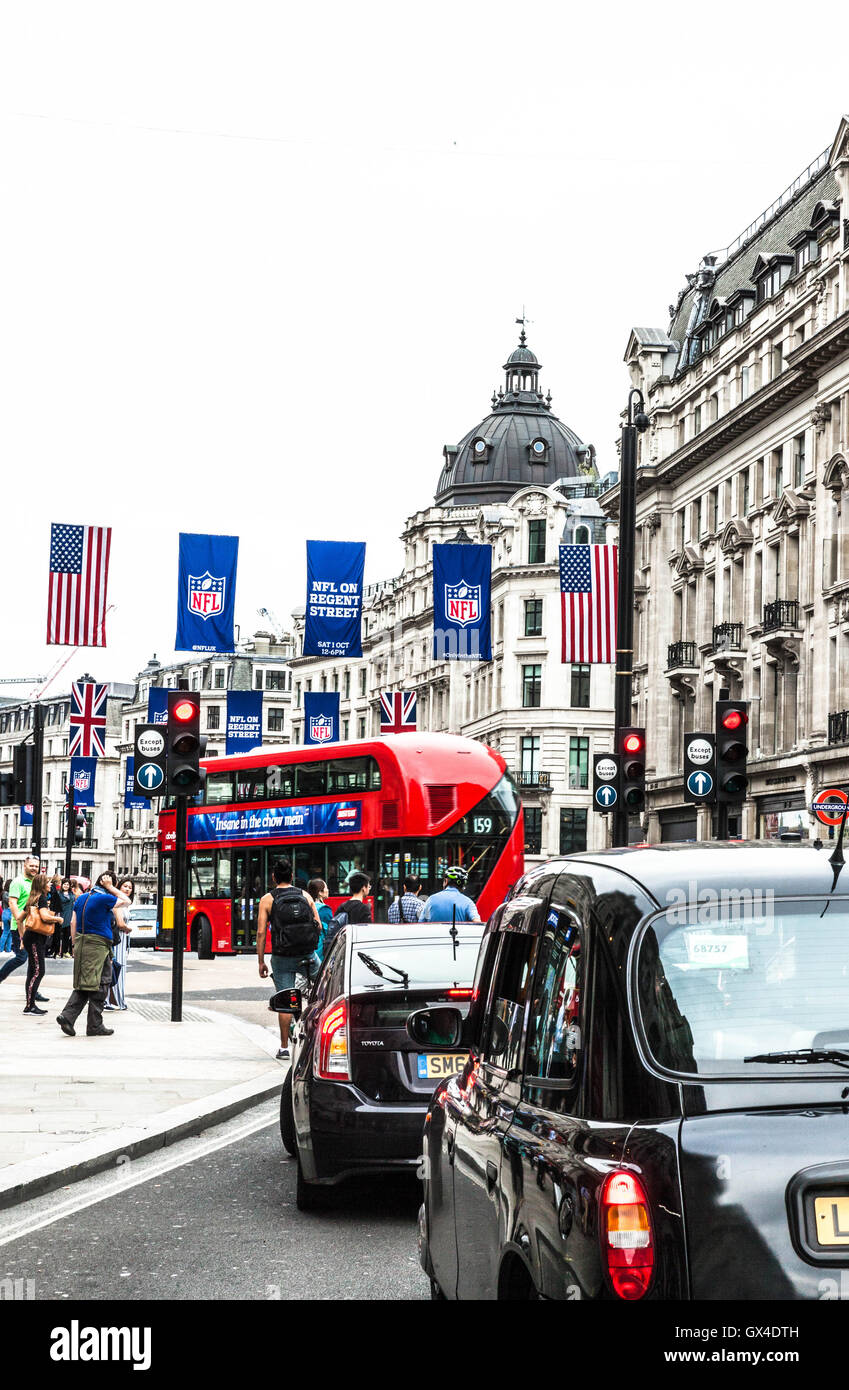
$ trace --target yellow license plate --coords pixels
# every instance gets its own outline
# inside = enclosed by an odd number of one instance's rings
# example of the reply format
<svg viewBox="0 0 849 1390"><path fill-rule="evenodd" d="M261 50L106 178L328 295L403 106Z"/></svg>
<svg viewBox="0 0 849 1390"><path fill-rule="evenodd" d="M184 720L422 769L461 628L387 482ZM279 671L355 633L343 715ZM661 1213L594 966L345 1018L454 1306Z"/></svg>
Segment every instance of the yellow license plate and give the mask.
<svg viewBox="0 0 849 1390"><path fill-rule="evenodd" d="M417 1072L419 1079L441 1079L455 1074L461 1071L467 1059L467 1054L451 1053L452 1054L419 1054L417 1058Z"/></svg>
<svg viewBox="0 0 849 1390"><path fill-rule="evenodd" d="M814 1198L814 1208L816 1227L816 1237L819 1244L826 1246L849 1246L849 1196L821 1197Z"/></svg>

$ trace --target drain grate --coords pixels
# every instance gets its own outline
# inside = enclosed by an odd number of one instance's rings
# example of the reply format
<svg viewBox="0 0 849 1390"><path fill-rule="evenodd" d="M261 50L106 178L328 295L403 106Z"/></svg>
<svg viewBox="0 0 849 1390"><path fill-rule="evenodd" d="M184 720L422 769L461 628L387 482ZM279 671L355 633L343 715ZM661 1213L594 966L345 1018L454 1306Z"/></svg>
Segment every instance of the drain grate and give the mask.
<svg viewBox="0 0 849 1390"><path fill-rule="evenodd" d="M170 1004L133 1000L128 1002L128 1010L150 1021L166 1022L170 1021L171 1013ZM190 1007L184 1007L182 1011L183 1021L202 1023L208 1023L212 1021L206 1014Z"/></svg>

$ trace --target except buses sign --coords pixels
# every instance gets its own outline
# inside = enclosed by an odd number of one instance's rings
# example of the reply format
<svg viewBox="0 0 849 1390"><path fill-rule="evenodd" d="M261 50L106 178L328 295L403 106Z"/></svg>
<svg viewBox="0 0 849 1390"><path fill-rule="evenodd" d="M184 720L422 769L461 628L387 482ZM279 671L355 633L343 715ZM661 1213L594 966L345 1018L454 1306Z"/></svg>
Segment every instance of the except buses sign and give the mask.
<svg viewBox="0 0 849 1390"><path fill-rule="evenodd" d="M821 823L830 826L838 826L841 822L849 796L845 790L831 788L818 793L811 804L811 808L814 814Z"/></svg>

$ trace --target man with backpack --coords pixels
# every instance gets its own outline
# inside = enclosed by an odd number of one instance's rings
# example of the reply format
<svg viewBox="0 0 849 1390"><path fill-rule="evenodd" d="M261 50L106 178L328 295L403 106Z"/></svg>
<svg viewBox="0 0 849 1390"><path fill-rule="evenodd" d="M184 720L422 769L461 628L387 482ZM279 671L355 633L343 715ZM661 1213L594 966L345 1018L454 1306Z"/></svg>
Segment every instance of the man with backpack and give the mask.
<svg viewBox="0 0 849 1390"><path fill-rule="evenodd" d="M271 973L276 991L295 988L295 975L300 972L312 980L321 964L316 949L321 933L321 921L313 898L305 891L293 885L293 870L290 861L280 860L273 865L272 872L275 888L260 899L256 940L259 974L262 979L268 978L269 968L265 962L266 937L270 927L271 947ZM292 1014L279 1013L281 1045L276 1055L279 1060L289 1060L290 1054L288 1045Z"/></svg>

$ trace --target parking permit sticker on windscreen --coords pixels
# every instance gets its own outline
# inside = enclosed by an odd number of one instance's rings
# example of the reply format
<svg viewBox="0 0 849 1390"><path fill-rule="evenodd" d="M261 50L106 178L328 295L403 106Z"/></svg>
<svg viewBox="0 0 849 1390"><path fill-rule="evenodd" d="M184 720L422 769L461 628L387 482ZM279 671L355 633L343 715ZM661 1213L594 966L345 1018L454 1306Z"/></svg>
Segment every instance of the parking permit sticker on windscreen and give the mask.
<svg viewBox="0 0 849 1390"><path fill-rule="evenodd" d="M748 936L743 933L729 933L723 934L710 931L689 931L685 933L688 964L693 968L720 968L749 969Z"/></svg>

